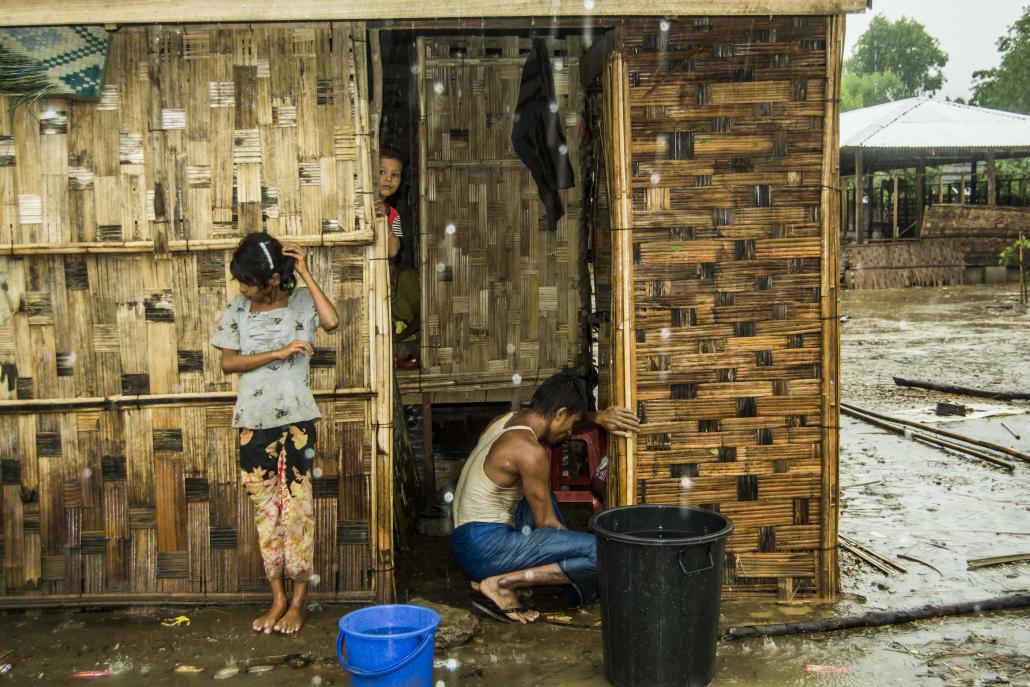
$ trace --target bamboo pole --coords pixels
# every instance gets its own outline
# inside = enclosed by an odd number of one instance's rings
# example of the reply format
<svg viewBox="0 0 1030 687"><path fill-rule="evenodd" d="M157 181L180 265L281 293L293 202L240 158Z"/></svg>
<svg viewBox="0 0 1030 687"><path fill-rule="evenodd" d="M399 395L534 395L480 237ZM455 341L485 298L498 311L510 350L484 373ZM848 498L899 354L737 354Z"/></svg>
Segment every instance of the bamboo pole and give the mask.
<svg viewBox="0 0 1030 687"><path fill-rule="evenodd" d="M954 604L936 605L928 605L916 608L892 611L874 611L862 615L838 617L784 624L732 627L727 629L722 638L728 640L830 632L863 627L876 627L900 624L928 618L971 614L999 610L1023 608L1030 606L1030 593L1023 593L1010 596L996 597L977 601Z"/></svg>
<svg viewBox="0 0 1030 687"><path fill-rule="evenodd" d="M635 408L635 373L634 302L632 246L632 192L629 166L631 158L631 124L628 97L628 73L620 45L610 56L605 72L605 91L608 97L605 115L605 127L610 143L610 159L607 166L612 210L612 231L616 234L612 243L613 275L613 325L615 329L613 363L613 392L615 404L629 408ZM635 435L615 439L619 448L617 505L630 505L636 502L635 475Z"/></svg>
<svg viewBox="0 0 1030 687"><path fill-rule="evenodd" d="M83 254L152 254L156 252L187 253L233 250L239 245L240 238L228 238L224 239L174 240L157 243L153 241L85 242L21 243L0 244L0 256L68 255ZM312 247L358 246L369 245L375 239L371 231L358 231L315 235L291 236L290 241L297 244Z"/></svg>
<svg viewBox="0 0 1030 687"><path fill-rule="evenodd" d="M987 196L987 205L992 206L996 205L997 186L996 162L995 153L989 152L986 156Z"/></svg>
<svg viewBox="0 0 1030 687"><path fill-rule="evenodd" d="M834 191L840 185L839 164L839 98L844 32L844 18L831 16L827 21L827 61L826 102L824 110L821 211L822 223L822 264L820 304L821 325L821 402L821 497L820 502L822 533L819 562L818 594L825 598L834 598L839 592L839 577L837 548L839 508L840 341L839 295L840 250L837 203L840 196Z"/></svg>
<svg viewBox="0 0 1030 687"><path fill-rule="evenodd" d="M861 149L857 149L855 153L855 193L854 206L855 240L856 244L861 245L863 242L863 204L864 186L862 164L863 166L863 158Z"/></svg>
<svg viewBox="0 0 1030 687"><path fill-rule="evenodd" d="M94 409L119 409L133 407L166 406L184 406L234 402L238 394L231 391L205 392L143 395L119 395L100 397L0 400L0 413L20 413L67 412L71 410ZM321 400L350 399L370 400L376 398L377 393L370 388L341 388L333 390L323 390L313 391L314 398Z"/></svg>
<svg viewBox="0 0 1030 687"><path fill-rule="evenodd" d="M1016 466L1011 462L974 449L943 440L933 436L914 432L907 430L902 426L878 419L844 407L843 412L850 416L886 430L899 434L909 436L914 440L951 450L971 457L975 457L1003 468L1011 472Z"/></svg>
<svg viewBox="0 0 1030 687"><path fill-rule="evenodd" d="M916 169L916 205L915 228L915 236L922 236L922 225L925 207L925 178L926 163L921 157L917 162Z"/></svg>
<svg viewBox="0 0 1030 687"><path fill-rule="evenodd" d="M1000 391L996 392L961 386L937 383L893 377L895 384L899 386L918 388L970 396L1010 401L1015 400L1030 400L1030 392L1014 392Z"/></svg>
<svg viewBox="0 0 1030 687"><path fill-rule="evenodd" d="M936 434L1009 455L1024 461L1030 462L1030 455L1011 448L988 441L975 438L926 424L894 417L872 411L847 403L842 403L842 407L867 415L890 422L915 427L924 431Z"/></svg>
<svg viewBox="0 0 1030 687"><path fill-rule="evenodd" d="M1006 555L967 560L967 569L971 570L1016 562L1030 561L1030 553L1022 553L1018 554Z"/></svg>

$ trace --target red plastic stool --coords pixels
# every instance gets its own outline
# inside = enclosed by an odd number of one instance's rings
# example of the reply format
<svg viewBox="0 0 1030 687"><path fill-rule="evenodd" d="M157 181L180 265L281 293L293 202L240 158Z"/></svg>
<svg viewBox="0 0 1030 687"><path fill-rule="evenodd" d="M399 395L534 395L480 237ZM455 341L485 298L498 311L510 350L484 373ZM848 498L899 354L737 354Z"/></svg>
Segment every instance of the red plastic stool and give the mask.
<svg viewBox="0 0 1030 687"><path fill-rule="evenodd" d="M551 465L550 482L551 489L559 503L591 503L595 513L602 511L602 505L590 491L590 482L602 459L607 454L607 436L601 428L593 428L579 434L572 435L566 442L578 441L587 444L588 475L584 476L567 476L562 474L563 452L563 443L551 447L550 452Z"/></svg>

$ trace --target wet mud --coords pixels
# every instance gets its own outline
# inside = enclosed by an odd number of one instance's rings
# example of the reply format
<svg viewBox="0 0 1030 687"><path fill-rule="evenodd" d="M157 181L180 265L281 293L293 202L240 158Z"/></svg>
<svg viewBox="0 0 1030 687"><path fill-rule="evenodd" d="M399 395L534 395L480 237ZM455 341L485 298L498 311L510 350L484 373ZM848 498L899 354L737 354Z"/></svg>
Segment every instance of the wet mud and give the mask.
<svg viewBox="0 0 1030 687"><path fill-rule="evenodd" d="M1030 551L1030 464L1019 463L1013 474L976 460L936 449L848 418L842 418L840 532L897 561L906 571L885 576L846 552L841 553L842 600L835 604L724 603L721 626L793 621L998 596L1030 589L1030 562L967 571L967 559ZM108 670L113 674L87 682L114 685L213 684L216 671L235 666L241 671L218 685L347 685L349 681L334 659L337 619L352 607L325 604L314 608L308 623L297 637L262 636L249 631L250 620L263 610L256 606L180 607L109 611L16 611L0 615L0 663L12 666L0 679L2 684L81 684L83 679L66 677L75 671ZM986 388L1030 390L1030 316L1016 303L1012 289L1001 287L848 292L843 299L842 390L844 400L869 409L926 422L948 422L949 429L1030 452L1030 403L999 403L893 386L892 375ZM1030 684L1030 612L1026 610L923 621L890 627L813 636L719 642L716 685L949 685ZM485 619L469 643L437 652L436 685L605 685L597 606L579 612L563 607L560 595L545 589L530 600L551 622L512 627ZM468 607L468 586L449 556L447 538L418 537L402 556L397 590L402 601L417 597L463 609ZM971 413L965 418L938 418L932 410L941 399L965 403ZM847 673L806 672L806 665L845 668ZM191 624L165 627L161 620L187 615ZM569 515L581 524L588 514L577 510ZM200 672L174 672L183 665L199 668Z"/></svg>

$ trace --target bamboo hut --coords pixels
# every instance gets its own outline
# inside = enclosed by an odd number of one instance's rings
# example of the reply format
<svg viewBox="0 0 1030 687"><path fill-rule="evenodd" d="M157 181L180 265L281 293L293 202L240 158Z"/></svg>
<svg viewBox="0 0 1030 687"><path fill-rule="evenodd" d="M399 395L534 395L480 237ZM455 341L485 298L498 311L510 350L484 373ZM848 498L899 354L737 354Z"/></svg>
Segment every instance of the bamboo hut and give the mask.
<svg viewBox="0 0 1030 687"><path fill-rule="evenodd" d="M48 99L14 109L0 97L0 356L5 384L0 385L0 604L240 598L264 588L248 500L240 489L231 423L232 388L207 343L210 326L233 293L226 262L240 236L261 228L309 245L313 272L337 303L343 324L338 335L318 334L311 381L323 414L315 485L317 570L325 598L388 601L393 595L392 363L385 225L373 217L373 159L383 101L380 34L401 29L413 35L423 321L423 367L406 385L421 399L440 391L523 398L552 370L598 359L602 400L637 408L644 424L640 437L613 442L612 503L688 503L722 511L737 524L727 551L726 588L733 595L773 598L832 597L837 591L838 272L837 109L844 12L864 10L866 0L682 0L668 4L555 0L541 18L539 2L425 4L306 1L271 3L186 0L180 3L67 1L58 15L26 0L8 0L0 11L0 26L101 23L113 32L108 66L98 103ZM562 192L567 212L554 232L542 230L537 189L510 150L511 113L531 32L546 31L577 186Z"/></svg>

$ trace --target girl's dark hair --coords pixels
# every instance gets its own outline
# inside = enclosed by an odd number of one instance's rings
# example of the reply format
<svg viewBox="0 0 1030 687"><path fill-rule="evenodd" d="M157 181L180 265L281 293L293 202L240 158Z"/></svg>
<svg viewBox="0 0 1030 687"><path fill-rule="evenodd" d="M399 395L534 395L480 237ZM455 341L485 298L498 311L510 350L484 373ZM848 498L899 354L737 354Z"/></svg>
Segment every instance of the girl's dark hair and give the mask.
<svg viewBox="0 0 1030 687"><path fill-rule="evenodd" d="M266 287L273 274L278 273L280 277L279 289L283 291L292 291L296 285L296 277L294 271L295 259L283 254L282 245L278 240L263 232L256 232L248 235L242 240L233 255L230 265L231 274L238 282L251 286Z"/></svg>
<svg viewBox="0 0 1030 687"><path fill-rule="evenodd" d="M401 163L402 167L405 165L405 160L401 152L396 148L389 146L382 146L379 153L380 159L392 159Z"/></svg>
<svg viewBox="0 0 1030 687"><path fill-rule="evenodd" d="M584 413L588 408L587 395L584 380L572 373L560 372L545 380L534 393L530 402L530 410L550 420L560 408L565 408L569 414Z"/></svg>

